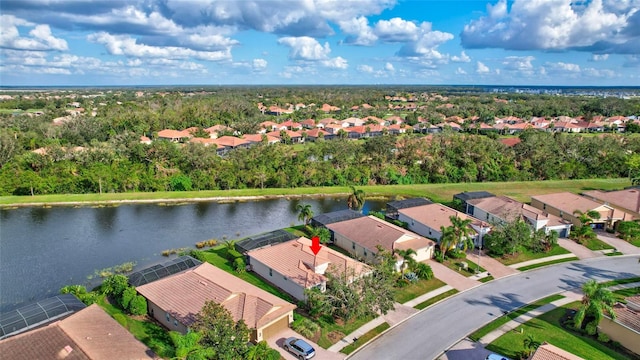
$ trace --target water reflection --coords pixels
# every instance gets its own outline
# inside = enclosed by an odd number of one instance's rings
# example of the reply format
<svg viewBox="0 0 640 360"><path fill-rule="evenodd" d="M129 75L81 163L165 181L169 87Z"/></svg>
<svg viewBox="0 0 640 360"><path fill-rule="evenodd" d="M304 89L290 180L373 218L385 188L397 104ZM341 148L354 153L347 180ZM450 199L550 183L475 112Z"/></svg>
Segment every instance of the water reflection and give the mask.
<svg viewBox="0 0 640 360"><path fill-rule="evenodd" d="M38 207L34 208L29 208L30 212L30 216L32 221L37 224L41 224L45 223L49 214L49 209Z"/></svg>
<svg viewBox="0 0 640 360"><path fill-rule="evenodd" d="M74 208L22 208L0 211L2 218L2 237L0 246L0 313L14 308L31 299L40 299L49 294L57 292L63 286L84 281L97 269L107 268L130 261L135 261L138 269L167 259L160 255L164 250L193 247L196 242L213 238L240 238L298 224L296 206L301 203L310 204L316 215L327 212L346 209L346 201L344 197L315 198L306 197L287 200L282 198L259 201L237 202L221 204L214 202L200 202L174 206L164 206L152 204L123 205L116 207L92 208L88 207ZM384 206L385 200L366 201L364 209L377 209Z"/></svg>

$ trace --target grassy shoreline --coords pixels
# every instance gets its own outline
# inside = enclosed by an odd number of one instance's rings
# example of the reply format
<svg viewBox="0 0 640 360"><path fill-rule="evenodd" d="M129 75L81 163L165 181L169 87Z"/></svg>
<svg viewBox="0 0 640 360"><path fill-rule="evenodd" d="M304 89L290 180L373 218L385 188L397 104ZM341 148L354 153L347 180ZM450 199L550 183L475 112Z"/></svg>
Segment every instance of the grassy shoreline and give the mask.
<svg viewBox="0 0 640 360"><path fill-rule="evenodd" d="M8 196L0 197L0 208L40 206L66 206L111 205L134 203L164 203L210 201L226 202L231 201L246 201L285 197L300 198L306 197L345 196L351 192L349 187L336 186L334 187L313 187L291 188L222 190L179 192L141 192L97 194L67 194L24 196ZM454 194L465 191L488 191L498 195L504 195L512 197L519 201L530 202L530 195L535 195L565 191L577 193L582 191L594 189L608 190L621 189L632 184L625 177L616 179L592 179L506 182L464 183L434 184L360 186L356 188L364 190L368 198L381 197L426 197L437 202L449 202Z"/></svg>

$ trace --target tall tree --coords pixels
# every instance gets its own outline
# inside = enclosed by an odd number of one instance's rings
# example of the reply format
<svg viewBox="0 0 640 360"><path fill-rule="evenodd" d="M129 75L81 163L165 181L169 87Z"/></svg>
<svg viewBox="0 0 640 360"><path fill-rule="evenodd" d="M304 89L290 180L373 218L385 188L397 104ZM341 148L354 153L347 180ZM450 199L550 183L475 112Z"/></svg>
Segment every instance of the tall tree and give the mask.
<svg viewBox="0 0 640 360"><path fill-rule="evenodd" d="M314 213L310 204L301 204L303 203L296 205L296 209L298 212L298 220L300 221L304 221L305 225L308 225L311 220L312 217L313 219Z"/></svg>
<svg viewBox="0 0 640 360"><path fill-rule="evenodd" d="M347 204L350 210L351 209L361 211L364 205L366 195L364 191L360 189L356 189L354 186L350 186L352 193L348 196L347 200Z"/></svg>
<svg viewBox="0 0 640 360"><path fill-rule="evenodd" d="M192 326L193 330L202 333L200 343L202 346L215 349L215 356L211 359L230 360L242 360L248 349L247 344L250 332L245 322L241 319L235 322L230 312L221 305L213 301L207 301L200 312L196 316L196 320Z"/></svg>
<svg viewBox="0 0 640 360"><path fill-rule="evenodd" d="M589 280L583 284L582 289L583 293L584 293L580 307L574 317L574 325L579 328L581 327L586 319L590 320L587 326L591 328L592 332L595 332L595 329L603 317L605 312L612 318L615 319L615 314L612 307L615 303L616 299L613 293L603 285L598 283L594 280Z"/></svg>

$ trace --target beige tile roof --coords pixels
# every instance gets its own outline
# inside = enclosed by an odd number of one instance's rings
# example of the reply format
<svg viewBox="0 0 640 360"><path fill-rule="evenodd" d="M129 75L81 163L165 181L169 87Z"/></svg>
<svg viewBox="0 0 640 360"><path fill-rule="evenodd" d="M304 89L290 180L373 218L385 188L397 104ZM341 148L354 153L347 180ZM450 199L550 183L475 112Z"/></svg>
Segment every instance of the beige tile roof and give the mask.
<svg viewBox="0 0 640 360"><path fill-rule="evenodd" d="M634 188L615 191L606 191L608 192L597 190L583 192L583 195L600 200L600 201L607 202L611 204L628 210L636 213L640 212L640 189Z"/></svg>
<svg viewBox="0 0 640 360"><path fill-rule="evenodd" d="M326 277L315 272L315 267L326 263L338 273L342 274L355 275L368 271L369 267L351 258L329 248L324 245L315 257L310 247L313 241L304 237L293 240L268 247L251 251L247 254L250 258L255 259L292 281L305 288L313 286L322 282L326 281Z"/></svg>
<svg viewBox="0 0 640 360"><path fill-rule="evenodd" d="M158 359L150 349L134 338L134 336L103 311L99 306L94 304L64 319L34 330L0 341L0 358L16 360L51 359L82 360L86 359L99 360L106 360L119 359L123 360Z"/></svg>
<svg viewBox="0 0 640 360"><path fill-rule="evenodd" d="M573 354L566 351L551 344L545 342L537 348L537 349L530 359L531 360L586 360Z"/></svg>
<svg viewBox="0 0 640 360"><path fill-rule="evenodd" d="M560 192L562 193L557 193L533 196L531 198L542 202L568 214L573 214L574 211L578 210L582 212L587 212L603 206L603 204L589 199L585 197L568 192ZM601 220L606 220L609 216L613 219L633 219L632 215L610 207L613 211L612 215L610 210L604 211L600 211L601 215Z"/></svg>
<svg viewBox="0 0 640 360"><path fill-rule="evenodd" d="M154 359L156 358L150 349L142 343L137 340L129 331L124 328L97 305L94 304L64 319L59 322L59 327L87 354L94 360L106 360L119 359L123 360L144 359Z"/></svg>
<svg viewBox="0 0 640 360"><path fill-rule="evenodd" d="M488 225L480 220L448 207L437 203L403 209L400 209L398 212L407 216L429 227L438 231L442 226L446 227L451 226L450 216L455 216L462 219L471 219L474 225L487 227ZM475 230L471 230L475 233Z"/></svg>
<svg viewBox="0 0 640 360"><path fill-rule="evenodd" d="M206 301L214 301L221 304L230 311L235 321L243 319L250 328L259 328L294 309L295 305L291 304L208 263L203 263L197 267L138 287L137 291L164 310L170 313L182 323L188 326L193 323L196 314L200 312Z"/></svg>
<svg viewBox="0 0 640 360"><path fill-rule="evenodd" d="M56 324L53 324L48 326L17 335L0 341L0 358L16 360L49 359L86 360L90 359Z"/></svg>
<svg viewBox="0 0 640 360"><path fill-rule="evenodd" d="M637 332L640 332L640 312L636 311L621 303L618 303L613 306L613 311L615 312L616 316L615 322L623 325Z"/></svg>
<svg viewBox="0 0 640 360"><path fill-rule="evenodd" d="M552 226L556 225L569 224L567 222L557 216L548 213L544 211L523 203L517 201L506 196L496 196L485 198L468 200L467 203L487 212L504 220L511 221L521 216L532 219L539 220L547 220L547 226Z"/></svg>
<svg viewBox="0 0 640 360"><path fill-rule="evenodd" d="M397 241L404 237L404 241L414 240L415 250L426 248L435 245L432 241L402 228L372 216L358 218L326 225L329 229L342 235L372 251L376 250L377 245L381 245L386 250L393 251L396 247Z"/></svg>

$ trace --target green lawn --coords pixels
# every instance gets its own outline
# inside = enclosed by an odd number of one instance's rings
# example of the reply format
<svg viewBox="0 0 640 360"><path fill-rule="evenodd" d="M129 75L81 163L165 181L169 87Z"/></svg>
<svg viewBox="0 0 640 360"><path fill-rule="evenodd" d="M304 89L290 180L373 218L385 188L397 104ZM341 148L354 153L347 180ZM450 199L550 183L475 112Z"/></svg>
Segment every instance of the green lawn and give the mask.
<svg viewBox="0 0 640 360"><path fill-rule="evenodd" d="M361 336L354 342L350 344L343 348L340 352L348 355L367 342L383 332L391 326L385 322L380 325Z"/></svg>
<svg viewBox="0 0 640 360"><path fill-rule="evenodd" d="M163 358L171 358L176 354L171 340L166 329L149 318L145 321L135 319L125 314L120 308L108 302L104 296L101 296L96 303L100 306L119 323L130 332L139 340L153 350L159 356Z"/></svg>
<svg viewBox="0 0 640 360"><path fill-rule="evenodd" d="M557 294L539 300L531 304L526 305L518 309L500 317L497 319L491 322L469 335L469 338L476 342L486 335L499 328L510 321L518 317L523 314L547 304L565 297L561 295Z"/></svg>
<svg viewBox="0 0 640 360"><path fill-rule="evenodd" d="M618 301L626 303L625 299L623 298L639 295L640 293L640 287L634 287L636 288L631 288L618 290L614 291L614 293L618 299Z"/></svg>
<svg viewBox="0 0 640 360"><path fill-rule="evenodd" d="M454 289L452 289L448 291L436 296L429 299L413 307L416 309L421 310L426 308L433 304L437 303L441 300L458 293L458 290Z"/></svg>
<svg viewBox="0 0 640 360"><path fill-rule="evenodd" d="M468 258L456 259L448 259L443 262L444 265L462 275L468 277L474 275L478 272L480 273L486 271L485 269L481 267L475 262L471 260L467 257ZM462 262L466 262L468 267L466 270L462 268L460 264Z"/></svg>
<svg viewBox="0 0 640 360"><path fill-rule="evenodd" d="M585 241L582 245L586 247L591 250L598 251L596 250L615 249L612 246L596 238L592 238L594 239L589 239Z"/></svg>
<svg viewBox="0 0 640 360"><path fill-rule="evenodd" d="M223 270L236 276L241 279L283 299L289 302L295 303L295 300L291 298L291 297L252 272L247 272L239 273L235 272L229 261L226 257L227 251L225 245L221 245L205 251L199 251L199 252L207 262Z"/></svg>
<svg viewBox="0 0 640 360"><path fill-rule="evenodd" d="M351 333L370 321L374 319L374 317L365 317L363 318L353 319L346 323L338 323L332 320L334 319L321 318L316 321L321 327L321 334L317 344L326 349L328 348L345 336Z"/></svg>
<svg viewBox="0 0 640 360"><path fill-rule="evenodd" d="M565 315L567 309L577 309L579 303L575 302L566 306L555 309L536 318L518 327L524 329L522 334L518 331L512 331L505 334L486 347L488 350L493 351L514 359L524 350L523 341L528 335L532 335L534 339L541 342L545 341L583 358L591 360L601 360L617 359L624 360L629 359L629 356L615 351L607 347L593 338L581 335L567 330L562 327L559 320Z"/></svg>
<svg viewBox="0 0 640 360"><path fill-rule="evenodd" d="M490 282L488 281L494 280L494 277L492 276L487 276L478 280L479 281L483 283Z"/></svg>
<svg viewBox="0 0 640 360"><path fill-rule="evenodd" d="M425 280L421 279L414 283L411 283L401 288L396 288L394 296L395 301L402 304L414 299L419 296L439 288L446 285L445 283L435 278L429 280Z"/></svg>
<svg viewBox="0 0 640 360"><path fill-rule="evenodd" d="M532 270L533 269L550 265L566 262L579 260L579 258L575 257L570 257L568 258L558 259L546 262L535 264L530 265L517 268L517 270L522 271Z"/></svg>
<svg viewBox="0 0 640 360"><path fill-rule="evenodd" d="M518 253L514 257L513 255L509 255L502 257L496 257L495 259L508 266L509 265L520 263L531 260L539 259L552 256L558 255L569 254L569 251L557 245L548 252L542 252L536 253L529 250L523 249Z"/></svg>
<svg viewBox="0 0 640 360"><path fill-rule="evenodd" d="M634 277L630 278L613 280L601 283L605 286L610 287L616 285L627 284L636 282L640 282L640 277Z"/></svg>
<svg viewBox="0 0 640 360"><path fill-rule="evenodd" d="M294 226L286 228L284 228L284 230L293 234L300 237L305 237L309 238L310 236L308 233L305 225L297 225L299 226Z"/></svg>
<svg viewBox="0 0 640 360"><path fill-rule="evenodd" d="M449 202L454 194L465 191L477 191L482 190L491 192L497 195L506 195L514 198L519 201L530 202L530 196L550 193L567 191L577 193L586 190L595 189L610 190L621 189L631 184L628 178L619 178L617 179L599 179L505 182L437 184L394 185L361 186L357 188L364 190L367 196L402 197L427 197L436 202ZM312 187L264 189L216 190L207 191L171 192L139 192L96 194L71 194L24 196L8 196L0 197L0 205L8 206L31 203L54 203L97 202L131 200L146 200L212 198L221 198L251 196L284 196L317 195L322 194L345 195L351 192L349 187Z"/></svg>

